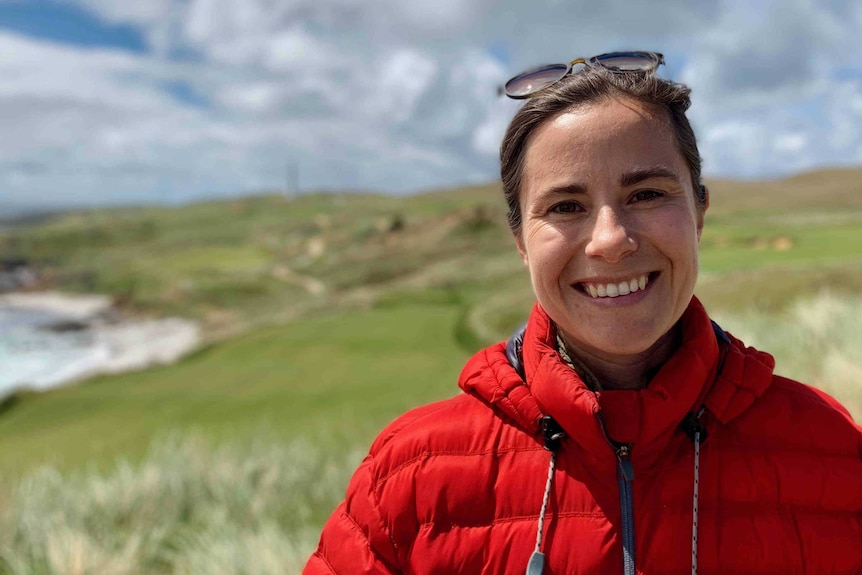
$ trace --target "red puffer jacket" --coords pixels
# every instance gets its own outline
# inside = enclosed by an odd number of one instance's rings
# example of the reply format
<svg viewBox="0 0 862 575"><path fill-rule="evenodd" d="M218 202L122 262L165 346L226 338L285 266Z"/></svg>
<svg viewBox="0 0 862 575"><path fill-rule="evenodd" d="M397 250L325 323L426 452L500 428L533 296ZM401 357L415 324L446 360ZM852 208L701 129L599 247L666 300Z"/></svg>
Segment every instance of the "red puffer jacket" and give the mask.
<svg viewBox="0 0 862 575"><path fill-rule="evenodd" d="M644 390L593 392L559 358L552 324L538 304L531 316L522 345L526 384L508 362L503 343L478 352L466 365L459 383L466 394L408 412L383 431L350 482L346 499L327 521L318 548L305 567L304 574L512 574L523 575L534 549L552 453L543 447L542 416L551 415L566 433L557 450L541 545L547 575L638 573L691 574L696 445L680 423L704 408L700 421L707 438L699 444L697 573L858 574L862 571L862 433L842 407L822 392L773 374L773 358L734 339L720 343L703 308L695 298L682 318L682 344Z"/></svg>

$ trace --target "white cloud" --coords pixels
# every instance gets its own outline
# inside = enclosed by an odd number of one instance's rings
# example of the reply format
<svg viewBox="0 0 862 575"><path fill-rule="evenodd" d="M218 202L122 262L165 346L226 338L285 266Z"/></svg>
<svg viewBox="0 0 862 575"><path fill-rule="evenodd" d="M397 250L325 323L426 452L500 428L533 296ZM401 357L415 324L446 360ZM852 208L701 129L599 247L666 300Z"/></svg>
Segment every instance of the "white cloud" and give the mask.
<svg viewBox="0 0 862 575"><path fill-rule="evenodd" d="M409 49L400 49L387 56L369 70L367 76L357 88L355 100L360 103L359 113L366 116L375 123L392 124L403 123L411 118L416 105L433 81L437 71L437 66L433 60L420 52Z"/></svg>
<svg viewBox="0 0 862 575"><path fill-rule="evenodd" d="M518 105L510 100L506 99L500 99L489 108L482 122L477 126L472 134L471 143L476 152L491 157L496 157L499 152L500 146L510 119L514 114Z"/></svg>
<svg viewBox="0 0 862 575"><path fill-rule="evenodd" d="M147 67L136 63L135 57L115 52L79 49L70 49L64 46L32 41L20 36L0 32L0 51L4 56L0 61L0 71L4 80L0 85L0 97L31 97L38 100L49 99L59 99L76 103L107 104L130 108L139 108L158 105L166 100L162 93L123 79L122 74L137 67L140 72L145 72Z"/></svg>
<svg viewBox="0 0 862 575"><path fill-rule="evenodd" d="M217 95L217 100L223 105L241 112L248 112L253 113L271 110L276 107L282 96L279 84L272 82L255 82L253 83L230 85Z"/></svg>
<svg viewBox="0 0 862 575"><path fill-rule="evenodd" d="M0 144L0 201L37 195L45 199L170 199L282 186L287 163L299 166L302 187L379 189L400 192L497 177L499 141L518 103L496 97L496 86L524 66L625 48L655 49L667 53L669 74L693 86L692 112L708 174L749 177L791 172L822 163L862 161L862 10L859 3L818 4L815 0L691 2L634 3L623 0L525 3L518 0L291 0L156 0L126 3L109 0L65 0L97 15L104 22L135 27L148 42L148 53L82 48L0 32L0 115L5 137Z"/></svg>
<svg viewBox="0 0 862 575"><path fill-rule="evenodd" d="M804 150L807 144L808 138L803 133L789 133L777 135L774 140L774 147L777 152L788 153L798 153Z"/></svg>

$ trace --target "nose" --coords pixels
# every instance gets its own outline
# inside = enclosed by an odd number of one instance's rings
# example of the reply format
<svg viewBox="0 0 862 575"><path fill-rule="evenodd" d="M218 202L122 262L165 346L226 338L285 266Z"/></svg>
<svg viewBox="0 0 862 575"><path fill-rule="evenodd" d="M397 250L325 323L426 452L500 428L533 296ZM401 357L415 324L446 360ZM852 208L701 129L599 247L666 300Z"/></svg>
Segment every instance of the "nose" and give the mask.
<svg viewBox="0 0 862 575"><path fill-rule="evenodd" d="M586 247L586 255L590 257L599 257L613 263L617 262L636 250L638 246L636 239L625 224L625 218L611 206L602 206L597 212L594 225L590 239Z"/></svg>

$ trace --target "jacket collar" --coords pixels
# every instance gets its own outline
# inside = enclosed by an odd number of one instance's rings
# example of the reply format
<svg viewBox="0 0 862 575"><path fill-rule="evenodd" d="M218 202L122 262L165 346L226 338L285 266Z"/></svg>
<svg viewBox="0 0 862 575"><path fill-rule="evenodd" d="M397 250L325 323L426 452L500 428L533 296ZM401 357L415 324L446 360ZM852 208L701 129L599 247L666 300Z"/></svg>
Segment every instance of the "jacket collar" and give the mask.
<svg viewBox="0 0 862 575"><path fill-rule="evenodd" d="M537 433L542 415L552 416L573 440L590 452L611 454L597 416L601 412L609 435L615 440L634 444L633 457L637 459L651 458L659 452L688 413L703 406L721 422L726 423L744 412L770 385L774 362L768 354L745 347L740 341L730 337L731 343L719 346L709 318L699 300L694 297L681 319L681 339L679 348L660 369L647 387L642 390L594 392L561 360L555 346L556 333L553 324L541 306L536 303L527 325L523 345L523 364L526 376L526 384L511 366L502 343L483 350L469 360L462 373L460 385L466 392L478 397L513 420L532 435Z"/></svg>

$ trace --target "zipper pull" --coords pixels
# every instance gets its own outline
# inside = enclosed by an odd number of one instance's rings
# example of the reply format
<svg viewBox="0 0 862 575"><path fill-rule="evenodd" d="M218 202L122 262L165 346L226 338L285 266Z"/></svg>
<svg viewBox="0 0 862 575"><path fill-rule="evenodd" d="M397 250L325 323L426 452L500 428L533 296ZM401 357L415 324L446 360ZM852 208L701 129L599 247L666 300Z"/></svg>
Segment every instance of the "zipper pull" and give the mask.
<svg viewBox="0 0 862 575"><path fill-rule="evenodd" d="M623 444L615 451L618 459L620 472L623 478L628 482L632 482L634 479L634 472L632 463L630 457L631 446L627 444Z"/></svg>

